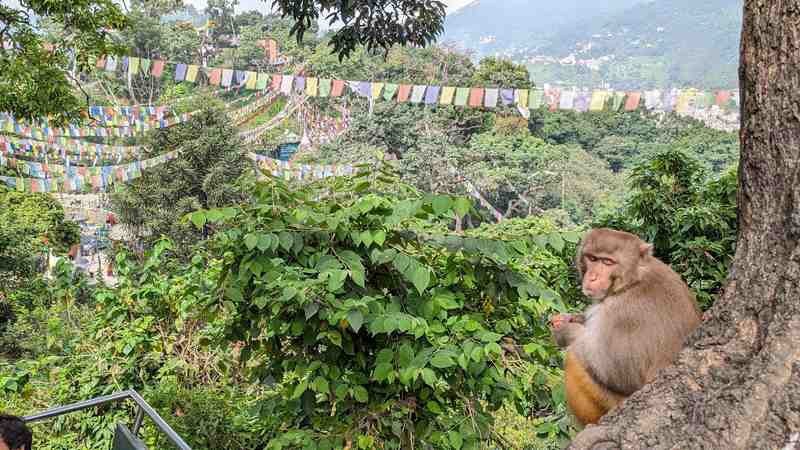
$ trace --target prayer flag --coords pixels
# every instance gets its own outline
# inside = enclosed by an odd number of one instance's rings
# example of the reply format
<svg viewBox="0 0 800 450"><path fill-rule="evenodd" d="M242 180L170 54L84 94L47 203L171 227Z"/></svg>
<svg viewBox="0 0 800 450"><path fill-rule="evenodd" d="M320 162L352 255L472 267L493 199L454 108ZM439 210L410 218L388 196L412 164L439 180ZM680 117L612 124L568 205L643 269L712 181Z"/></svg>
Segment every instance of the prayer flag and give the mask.
<svg viewBox="0 0 800 450"><path fill-rule="evenodd" d="M263 73L258 73L257 77L256 88L258 90L265 90L270 80L270 78L269 74Z"/></svg>
<svg viewBox="0 0 800 450"><path fill-rule="evenodd" d="M731 92L726 90L722 90L717 92L715 99L715 104L718 106L723 107L727 106L731 98Z"/></svg>
<svg viewBox="0 0 800 450"><path fill-rule="evenodd" d="M440 90L441 90L440 86L428 86L425 95L425 103L429 105L437 103L439 95Z"/></svg>
<svg viewBox="0 0 800 450"><path fill-rule="evenodd" d="M333 97L337 97L342 95L343 93L345 84L343 80L334 80L333 82L331 96Z"/></svg>
<svg viewBox="0 0 800 450"><path fill-rule="evenodd" d="M371 88L371 98L375 99L379 98L384 86L384 83L380 82L373 82Z"/></svg>
<svg viewBox="0 0 800 450"><path fill-rule="evenodd" d="M675 104L677 100L677 91L674 89L668 90L664 92L662 100L662 107L665 112L671 112L674 110Z"/></svg>
<svg viewBox="0 0 800 450"><path fill-rule="evenodd" d="M494 108L497 106L499 90L496 88L486 88L485 91L484 106L488 108Z"/></svg>
<svg viewBox="0 0 800 450"><path fill-rule="evenodd" d="M560 96L559 103L559 109L564 110L571 110L574 108L575 92L573 88L572 90L568 90L562 91Z"/></svg>
<svg viewBox="0 0 800 450"><path fill-rule="evenodd" d="M326 97L330 96L331 90L331 79L320 79L319 82L319 93L320 97Z"/></svg>
<svg viewBox="0 0 800 450"><path fill-rule="evenodd" d="M390 101L392 100L399 87L397 84L391 83L387 83L384 90L383 97L385 100Z"/></svg>
<svg viewBox="0 0 800 450"><path fill-rule="evenodd" d="M270 90L275 91L277 91L281 89L282 77L280 74L273 74L271 78Z"/></svg>
<svg viewBox="0 0 800 450"><path fill-rule="evenodd" d="M474 107L480 107L482 104L484 89L475 87L470 89L469 102L469 106Z"/></svg>
<svg viewBox="0 0 800 450"><path fill-rule="evenodd" d="M141 72L145 74L146 74L150 73L151 64L151 60L147 58L141 58L140 62L141 64Z"/></svg>
<svg viewBox="0 0 800 450"><path fill-rule="evenodd" d="M276 62L278 54L277 45L277 41L274 39L269 39L268 42L268 56L270 64L274 64Z"/></svg>
<svg viewBox="0 0 800 450"><path fill-rule="evenodd" d="M411 93L412 87L411 85L401 84L398 89L397 102L400 103L408 101Z"/></svg>
<svg viewBox="0 0 800 450"><path fill-rule="evenodd" d="M189 82L195 82L198 73L199 67L198 65L189 65L187 69L185 80Z"/></svg>
<svg viewBox="0 0 800 450"><path fill-rule="evenodd" d="M592 95L590 103L589 110L594 111L599 111L603 110L604 106L607 96L607 91L601 90L597 90L592 93Z"/></svg>
<svg viewBox="0 0 800 450"><path fill-rule="evenodd" d="M675 109L676 113L680 114L684 114L688 113L689 109L689 105L691 98L691 92L687 90L684 90L679 93Z"/></svg>
<svg viewBox="0 0 800 450"><path fill-rule="evenodd" d="M128 73L133 76L137 75L139 71L139 67L140 59L137 57L131 57L130 59L129 57L128 69Z"/></svg>
<svg viewBox="0 0 800 450"><path fill-rule="evenodd" d="M639 105L641 98L641 92L629 92L625 104L625 111L633 111L637 109Z"/></svg>
<svg viewBox="0 0 800 450"><path fill-rule="evenodd" d="M500 99L502 103L504 106L508 106L514 103L514 89L501 89L500 92Z"/></svg>
<svg viewBox="0 0 800 450"><path fill-rule="evenodd" d="M247 71L245 75L247 79L246 84L246 89L253 90L255 90L257 85L258 79L258 74L254 71Z"/></svg>
<svg viewBox="0 0 800 450"><path fill-rule="evenodd" d="M560 103L561 91L558 87L552 87L545 90L545 96L546 102L550 111L554 111L557 110Z"/></svg>
<svg viewBox="0 0 800 450"><path fill-rule="evenodd" d="M369 97L371 93L371 86L370 82L364 81L348 81L347 83L352 90L358 95L362 97Z"/></svg>
<svg viewBox="0 0 800 450"><path fill-rule="evenodd" d="M212 69L209 76L209 84L217 86L220 85L222 69L216 68L217 69Z"/></svg>
<svg viewBox="0 0 800 450"><path fill-rule="evenodd" d="M295 82L295 91L298 92L303 93L305 90L305 84L306 78L301 76L298 76L294 78Z"/></svg>
<svg viewBox="0 0 800 450"><path fill-rule="evenodd" d="M425 93L426 87L425 85L414 85L412 91L410 101L413 103L418 103L422 102Z"/></svg>
<svg viewBox="0 0 800 450"><path fill-rule="evenodd" d="M241 87L245 85L247 79L247 75L245 71L241 70L235 70L234 73L234 83L237 87Z"/></svg>
<svg viewBox="0 0 800 450"><path fill-rule="evenodd" d="M224 87L230 87L232 83L233 75L233 70L231 69L222 69L222 73L221 86Z"/></svg>
<svg viewBox="0 0 800 450"><path fill-rule="evenodd" d="M175 81L181 81L185 79L185 77L187 69L187 65L180 63L182 64L177 64L176 68L175 77L174 76Z"/></svg>
<svg viewBox="0 0 800 450"><path fill-rule="evenodd" d="M440 104L447 105L452 104L455 96L456 88L454 87L447 86L442 88L441 96L440 100Z"/></svg>
<svg viewBox="0 0 800 450"><path fill-rule="evenodd" d="M280 92L285 95L290 95L292 91L292 87L294 82L294 78L290 75L285 75L287 76L282 76L281 83Z"/></svg>
<svg viewBox="0 0 800 450"><path fill-rule="evenodd" d="M624 103L625 96L625 92L618 91L613 94L615 95L614 96L612 102L612 111L617 111L621 108Z"/></svg>
<svg viewBox="0 0 800 450"><path fill-rule="evenodd" d="M544 91L541 89L535 89L529 92L529 100L528 105L530 109L538 109L542 106L544 97Z"/></svg>
<svg viewBox="0 0 800 450"><path fill-rule="evenodd" d="M113 56L108 56L106 59L106 63L105 70L108 71L115 71L115 70L117 66L117 61L115 57Z"/></svg>
<svg viewBox="0 0 800 450"><path fill-rule="evenodd" d="M457 106L466 106L467 104L470 93L470 88L457 88L454 103Z"/></svg>
<svg viewBox="0 0 800 450"><path fill-rule="evenodd" d="M574 109L580 112L584 112L588 111L589 107L590 99L591 94L585 90L577 92L574 101Z"/></svg>
<svg viewBox="0 0 800 450"><path fill-rule="evenodd" d="M515 89L515 103L520 107L524 108L528 108L529 96L529 89Z"/></svg>
<svg viewBox="0 0 800 450"><path fill-rule="evenodd" d="M305 91L308 96L315 97L318 95L318 78L314 77L309 77L306 81L306 87Z"/></svg>
<svg viewBox="0 0 800 450"><path fill-rule="evenodd" d="M165 62L162 60L154 60L152 66L152 76L157 77L161 77L163 72Z"/></svg>

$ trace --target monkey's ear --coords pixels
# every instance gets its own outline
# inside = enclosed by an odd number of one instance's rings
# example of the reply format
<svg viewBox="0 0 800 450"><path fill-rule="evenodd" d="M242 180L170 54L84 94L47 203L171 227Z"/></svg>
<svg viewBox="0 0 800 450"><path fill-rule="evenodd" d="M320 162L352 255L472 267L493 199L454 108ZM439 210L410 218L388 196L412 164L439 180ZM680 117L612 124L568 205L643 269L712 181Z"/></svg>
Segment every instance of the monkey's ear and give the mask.
<svg viewBox="0 0 800 450"><path fill-rule="evenodd" d="M641 243L639 247L640 256L642 257L651 256L653 255L653 245L648 243Z"/></svg>

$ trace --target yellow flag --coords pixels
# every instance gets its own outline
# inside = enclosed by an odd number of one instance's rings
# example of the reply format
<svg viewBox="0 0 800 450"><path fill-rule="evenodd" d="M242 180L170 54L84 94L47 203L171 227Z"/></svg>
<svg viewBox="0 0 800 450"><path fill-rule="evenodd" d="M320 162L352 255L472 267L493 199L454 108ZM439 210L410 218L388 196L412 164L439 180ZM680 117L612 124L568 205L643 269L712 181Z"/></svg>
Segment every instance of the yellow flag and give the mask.
<svg viewBox="0 0 800 450"><path fill-rule="evenodd" d="M455 87L444 86L441 93L440 104L445 104L447 105L452 104L456 89Z"/></svg>
<svg viewBox="0 0 800 450"><path fill-rule="evenodd" d="M194 82L196 81L197 73L198 75L199 66L195 65L189 65L186 73L185 80L190 82Z"/></svg>
<svg viewBox="0 0 800 450"><path fill-rule="evenodd" d="M528 108L529 89L516 89L515 92L515 98L516 104L524 108Z"/></svg>
<svg viewBox="0 0 800 450"><path fill-rule="evenodd" d="M249 90L254 90L256 89L257 79L258 74L256 72L252 71L247 71L246 73L247 79L245 88Z"/></svg>
<svg viewBox="0 0 800 450"><path fill-rule="evenodd" d="M306 94L309 96L314 97L318 95L318 78L314 77L308 77L306 80Z"/></svg>
<svg viewBox="0 0 800 450"><path fill-rule="evenodd" d="M375 99L379 97L384 86L384 83L380 82L373 82L371 88L371 98Z"/></svg>

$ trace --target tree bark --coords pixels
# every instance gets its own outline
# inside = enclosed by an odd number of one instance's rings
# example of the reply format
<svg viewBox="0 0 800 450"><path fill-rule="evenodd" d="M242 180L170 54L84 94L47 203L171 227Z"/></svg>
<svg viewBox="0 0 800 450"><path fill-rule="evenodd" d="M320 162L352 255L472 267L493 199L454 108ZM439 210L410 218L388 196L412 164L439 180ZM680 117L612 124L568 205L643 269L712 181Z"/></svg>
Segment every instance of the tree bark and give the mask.
<svg viewBox="0 0 800 450"><path fill-rule="evenodd" d="M723 295L706 314L702 325L692 336L674 366L662 370L657 378L604 417L598 426L587 427L571 444L572 449L622 448L627 449L800 449L800 244L800 45L800 0L745 0L740 62L741 120L741 158L739 170L739 231L737 251Z"/></svg>

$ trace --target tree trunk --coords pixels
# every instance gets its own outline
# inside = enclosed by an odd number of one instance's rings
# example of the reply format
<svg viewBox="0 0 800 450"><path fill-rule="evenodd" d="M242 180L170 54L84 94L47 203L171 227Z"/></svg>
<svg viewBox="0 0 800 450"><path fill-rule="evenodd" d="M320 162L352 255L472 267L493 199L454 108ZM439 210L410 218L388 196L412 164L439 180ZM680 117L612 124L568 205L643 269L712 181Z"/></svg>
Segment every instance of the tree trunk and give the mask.
<svg viewBox="0 0 800 450"><path fill-rule="evenodd" d="M707 313L703 324L693 335L675 365L662 371L654 382L640 390L604 418L598 426L589 427L578 435L570 447L576 449L624 448L629 449L800 449L800 244L800 45L800 0L745 0L740 64L741 116L741 159L739 171L739 233L737 251L723 295Z"/></svg>

